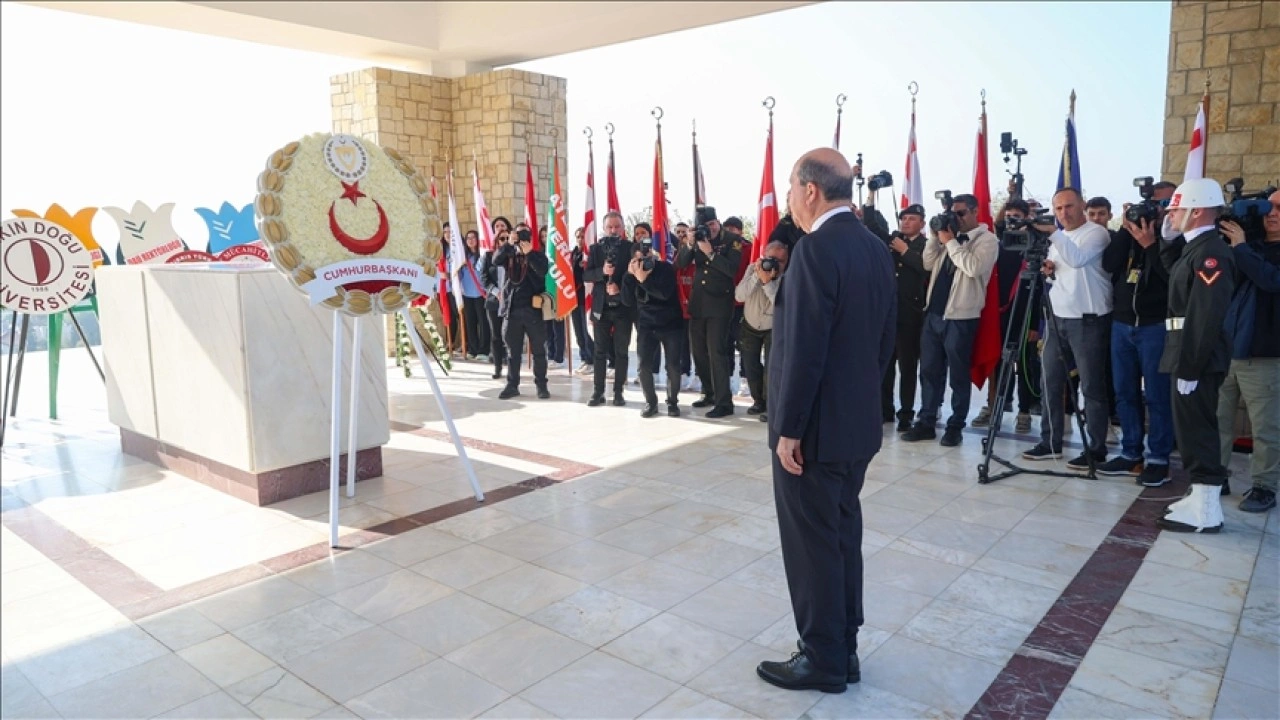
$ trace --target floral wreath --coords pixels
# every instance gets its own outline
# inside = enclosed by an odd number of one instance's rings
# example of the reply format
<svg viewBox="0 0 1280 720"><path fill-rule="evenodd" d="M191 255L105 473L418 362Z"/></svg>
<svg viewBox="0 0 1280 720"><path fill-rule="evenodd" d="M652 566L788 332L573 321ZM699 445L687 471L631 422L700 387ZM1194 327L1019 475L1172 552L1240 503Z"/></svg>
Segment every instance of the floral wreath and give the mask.
<svg viewBox="0 0 1280 720"><path fill-rule="evenodd" d="M437 261L442 255L441 228L437 205L420 173L396 151L350 135L317 133L290 143L272 153L258 179L258 193L254 203L260 237L269 250L272 262L315 304L323 304L352 316L399 311L421 296L435 294Z"/></svg>

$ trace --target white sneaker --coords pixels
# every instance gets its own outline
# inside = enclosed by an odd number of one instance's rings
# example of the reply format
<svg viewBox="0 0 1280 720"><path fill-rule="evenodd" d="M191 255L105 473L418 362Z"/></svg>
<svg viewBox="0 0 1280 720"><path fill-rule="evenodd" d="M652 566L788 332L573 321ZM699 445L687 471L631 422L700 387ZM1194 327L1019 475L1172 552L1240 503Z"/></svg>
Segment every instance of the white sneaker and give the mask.
<svg viewBox="0 0 1280 720"><path fill-rule="evenodd" d="M584 364L577 369L577 374L585 376L593 375L594 371L594 368L592 364Z"/></svg>
<svg viewBox="0 0 1280 720"><path fill-rule="evenodd" d="M615 370L612 368L608 368L606 375L607 379L611 380L615 378Z"/></svg>
<svg viewBox="0 0 1280 720"><path fill-rule="evenodd" d="M1221 487L1193 482L1191 486L1191 494L1181 502L1170 505L1170 512L1157 521L1158 527L1175 532L1216 533L1220 532L1224 523L1220 497Z"/></svg>
<svg viewBox="0 0 1280 720"><path fill-rule="evenodd" d="M696 375L691 376L689 385L687 389L693 392L701 392L702 388L700 380Z"/></svg>
<svg viewBox="0 0 1280 720"><path fill-rule="evenodd" d="M639 379L637 375L636 377L632 377L628 382L628 384L638 386L639 384Z"/></svg>
<svg viewBox="0 0 1280 720"><path fill-rule="evenodd" d="M737 397L742 398L750 398L751 396L749 385L744 379L740 380L739 389L737 393Z"/></svg>
<svg viewBox="0 0 1280 720"><path fill-rule="evenodd" d="M553 361L548 361L547 365L548 369L553 370L563 368L564 364L559 362Z"/></svg>
<svg viewBox="0 0 1280 720"><path fill-rule="evenodd" d="M681 376L680 386L680 390L683 391L688 390L691 386L691 376Z"/></svg>
<svg viewBox="0 0 1280 720"><path fill-rule="evenodd" d="M486 354L481 354L476 356L476 361L484 363L490 362L490 357Z"/></svg>

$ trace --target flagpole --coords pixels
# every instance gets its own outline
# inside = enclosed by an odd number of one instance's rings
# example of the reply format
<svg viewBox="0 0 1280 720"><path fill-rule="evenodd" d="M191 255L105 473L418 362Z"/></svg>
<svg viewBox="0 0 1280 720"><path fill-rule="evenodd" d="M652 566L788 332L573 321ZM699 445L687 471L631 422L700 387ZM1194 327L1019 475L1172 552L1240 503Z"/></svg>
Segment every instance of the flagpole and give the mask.
<svg viewBox="0 0 1280 720"><path fill-rule="evenodd" d="M767 96L762 102L762 106L767 110L769 118L766 151L766 173L762 181L762 197L757 209L756 234L756 241L750 245L750 261L755 262L761 256L764 246L767 242L767 237L761 237L764 212L764 182L768 181L772 187L771 168L772 149L773 129L773 117L776 101L773 96ZM776 210L776 197L770 200L775 203Z"/></svg>
<svg viewBox="0 0 1280 720"><path fill-rule="evenodd" d="M842 109L843 105L847 100L847 96L841 93L836 96L837 114L837 120L834 138L834 149L839 150L840 144L841 129Z"/></svg>
<svg viewBox="0 0 1280 720"><path fill-rule="evenodd" d="M695 213L700 206L701 199L699 185L701 176L697 146L696 117L692 121L692 142L694 163L693 164L694 182L693 186L695 197L694 207Z"/></svg>
<svg viewBox="0 0 1280 720"><path fill-rule="evenodd" d="M656 126L655 170L653 208L651 215L652 230L655 235L660 233L662 237L652 237L653 245L658 251L659 258L665 260L667 256L666 215L665 179L662 166L661 143L661 120L665 114L661 106L655 106L650 114L655 118ZM662 205L662 226L658 228L659 208L660 201Z"/></svg>
<svg viewBox="0 0 1280 720"><path fill-rule="evenodd" d="M1202 101L1205 117L1205 129L1202 140L1204 151L1205 174L1207 177L1208 153L1208 147L1207 143L1208 139L1209 108L1210 102L1209 90L1211 82L1211 71L1206 71Z"/></svg>

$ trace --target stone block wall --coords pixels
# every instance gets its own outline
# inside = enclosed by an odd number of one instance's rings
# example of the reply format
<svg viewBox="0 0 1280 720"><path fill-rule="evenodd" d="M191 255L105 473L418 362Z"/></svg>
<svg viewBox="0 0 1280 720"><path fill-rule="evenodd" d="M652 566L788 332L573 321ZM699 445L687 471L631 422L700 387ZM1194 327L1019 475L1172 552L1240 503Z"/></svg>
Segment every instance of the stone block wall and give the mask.
<svg viewBox="0 0 1280 720"><path fill-rule="evenodd" d="M1190 138L1207 77L1209 85L1208 146L1206 174L1222 182L1235 177L1244 177L1246 189L1255 190L1280 179L1280 2L1173 0L1162 167L1163 179L1178 182L1183 178Z"/></svg>

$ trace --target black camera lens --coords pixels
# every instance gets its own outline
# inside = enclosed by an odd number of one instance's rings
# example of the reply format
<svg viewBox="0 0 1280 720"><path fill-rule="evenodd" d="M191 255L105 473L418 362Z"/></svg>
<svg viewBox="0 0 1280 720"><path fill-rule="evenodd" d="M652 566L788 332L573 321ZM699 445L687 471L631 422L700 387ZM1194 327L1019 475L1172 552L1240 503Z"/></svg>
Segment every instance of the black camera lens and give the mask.
<svg viewBox="0 0 1280 720"><path fill-rule="evenodd" d="M879 190L893 185L893 179L891 174L888 170L883 170L873 176L868 180L867 185L870 191L875 192Z"/></svg>
<svg viewBox="0 0 1280 720"><path fill-rule="evenodd" d="M694 233L695 240L700 241L704 241L710 239L710 234L709 227L705 224L701 224L696 227Z"/></svg>
<svg viewBox="0 0 1280 720"><path fill-rule="evenodd" d="M760 262L761 269L767 272L776 271L779 267L778 259L770 257L763 257Z"/></svg>

